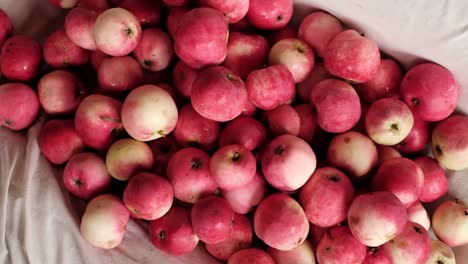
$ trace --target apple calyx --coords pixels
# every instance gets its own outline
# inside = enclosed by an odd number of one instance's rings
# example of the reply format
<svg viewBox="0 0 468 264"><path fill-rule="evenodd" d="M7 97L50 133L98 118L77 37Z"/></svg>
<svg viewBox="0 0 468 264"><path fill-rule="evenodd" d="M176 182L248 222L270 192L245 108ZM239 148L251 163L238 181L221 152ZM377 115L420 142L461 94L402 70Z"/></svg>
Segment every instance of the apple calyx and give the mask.
<svg viewBox="0 0 468 264"><path fill-rule="evenodd" d="M284 146L279 146L274 149L274 154L277 155L282 155L284 151Z"/></svg>
<svg viewBox="0 0 468 264"><path fill-rule="evenodd" d="M395 123L391 124L390 128L391 126L391 130L396 131L400 130L399 129L399 125Z"/></svg>
<svg viewBox="0 0 468 264"><path fill-rule="evenodd" d="M75 185L77 185L79 187L84 183L79 179L75 179L74 181Z"/></svg>
<svg viewBox="0 0 468 264"><path fill-rule="evenodd" d="M340 181L339 177L335 175L332 175L327 177L330 181L336 182L339 182Z"/></svg>
<svg viewBox="0 0 468 264"><path fill-rule="evenodd" d="M132 36L134 35L134 31L129 27L124 30L127 35L131 37Z"/></svg>
<svg viewBox="0 0 468 264"><path fill-rule="evenodd" d="M162 240L165 240L167 236L166 237L166 232L165 231L161 231L159 234L159 238Z"/></svg>
<svg viewBox="0 0 468 264"><path fill-rule="evenodd" d="M151 60L144 60L143 63L145 66L150 67L154 64Z"/></svg>
<svg viewBox="0 0 468 264"><path fill-rule="evenodd" d="M241 156L239 152L235 152L232 156L231 160L235 162L240 160Z"/></svg>
<svg viewBox="0 0 468 264"><path fill-rule="evenodd" d="M9 126L13 125L13 121L8 119L5 119L4 122L5 125Z"/></svg>
<svg viewBox="0 0 468 264"><path fill-rule="evenodd" d="M412 98L411 99L411 103L416 106L419 105L420 102L418 98L414 97Z"/></svg>
<svg viewBox="0 0 468 264"><path fill-rule="evenodd" d="M197 169L201 167L201 160L196 158L192 160L192 167L193 169Z"/></svg>

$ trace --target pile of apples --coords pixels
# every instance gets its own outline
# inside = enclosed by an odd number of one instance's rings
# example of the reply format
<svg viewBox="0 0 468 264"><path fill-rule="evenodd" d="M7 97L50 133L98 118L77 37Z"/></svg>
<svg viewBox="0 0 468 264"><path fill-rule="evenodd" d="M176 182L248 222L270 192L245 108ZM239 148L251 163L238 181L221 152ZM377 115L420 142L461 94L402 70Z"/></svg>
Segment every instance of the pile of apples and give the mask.
<svg viewBox="0 0 468 264"><path fill-rule="evenodd" d="M24 130L36 121L41 109L48 117L37 140L41 151L50 162L63 168L63 184L70 193L88 203L81 221L81 235L95 247L110 249L121 244L130 217L149 223L149 239L157 249L172 255L186 255L202 242L211 255L230 264L251 263L341 263L451 264L456 262L451 247L468 244L468 208L463 201L450 199L440 202L449 190L447 171L468 169L468 117L455 112L461 91L454 77L447 69L433 62L420 63L405 72L394 59L382 56L376 43L355 30L347 28L333 15L320 11L310 13L295 26L291 23L294 7L293 0L162 0L48 0L52 4L69 10L64 24L41 44L27 36L15 35L9 17L2 11L0 17L0 69L4 83L0 87L0 125L11 130ZM434 202L440 203L430 217L424 206ZM428 232L431 227L438 240L431 239Z"/></svg>

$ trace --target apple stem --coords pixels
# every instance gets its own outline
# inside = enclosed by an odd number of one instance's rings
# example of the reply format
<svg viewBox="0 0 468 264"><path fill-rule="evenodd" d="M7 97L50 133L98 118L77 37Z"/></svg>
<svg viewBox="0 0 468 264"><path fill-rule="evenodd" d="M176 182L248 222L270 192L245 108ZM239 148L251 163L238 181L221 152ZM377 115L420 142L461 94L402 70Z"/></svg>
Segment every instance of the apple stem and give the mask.
<svg viewBox="0 0 468 264"><path fill-rule="evenodd" d="M133 30L130 28L126 28L125 31L127 35L132 36L133 34Z"/></svg>
<svg viewBox="0 0 468 264"><path fill-rule="evenodd" d="M391 125L391 129L394 130L398 131L399 129L399 128L398 124L395 124L395 123Z"/></svg>

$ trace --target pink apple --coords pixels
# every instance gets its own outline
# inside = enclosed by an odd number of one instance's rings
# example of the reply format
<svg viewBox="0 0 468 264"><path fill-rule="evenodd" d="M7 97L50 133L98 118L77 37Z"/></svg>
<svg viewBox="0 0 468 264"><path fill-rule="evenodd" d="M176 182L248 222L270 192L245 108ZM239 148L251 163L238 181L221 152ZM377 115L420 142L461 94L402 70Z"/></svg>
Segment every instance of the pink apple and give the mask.
<svg viewBox="0 0 468 264"><path fill-rule="evenodd" d="M431 250L429 258L426 263L427 264L456 264L456 260L455 255L453 251L449 246L442 242L438 240L432 240L430 241L431 245Z"/></svg>
<svg viewBox="0 0 468 264"><path fill-rule="evenodd" d="M215 193L218 187L215 180L212 176L210 170L210 156L205 152L199 149L190 147L191 148L184 148L176 152L168 161L166 174L168 179L173 186L175 198L188 203L195 203L202 197Z"/></svg>
<svg viewBox="0 0 468 264"><path fill-rule="evenodd" d="M229 30L232 32L248 32L253 30L246 17L243 17L242 19L235 23L233 23L229 24Z"/></svg>
<svg viewBox="0 0 468 264"><path fill-rule="evenodd" d="M111 8L110 4L108 0L79 0L78 7L84 8L89 10L93 10L98 12L102 12L110 8Z"/></svg>
<svg viewBox="0 0 468 264"><path fill-rule="evenodd" d="M143 77L143 71L139 64L133 57L127 56L123 56L119 57L112 57L104 59L98 69L97 73L99 86L102 91L106 93L114 94L123 92L131 90L135 88L142 83Z"/></svg>
<svg viewBox="0 0 468 264"><path fill-rule="evenodd" d="M300 121L300 123L298 137L310 143L313 139L318 127L316 113L313 108L310 104L299 104L294 107L295 110L299 117Z"/></svg>
<svg viewBox="0 0 468 264"><path fill-rule="evenodd" d="M305 80L297 85L297 94L301 101L305 103L309 103L310 101L310 95L313 87L320 82L326 79L329 79L331 76L326 70L322 62L316 62L312 70Z"/></svg>
<svg viewBox="0 0 468 264"><path fill-rule="evenodd" d="M257 172L254 177L252 181L245 185L241 187L235 189L229 190L222 190L223 197L228 201L235 213L246 214L252 210L254 206L258 205L263 199L266 195L267 191L267 188L265 180L261 174Z"/></svg>
<svg viewBox="0 0 468 264"><path fill-rule="evenodd" d="M59 29L48 36L43 45L43 53L45 62L54 68L62 68L67 67L73 65L83 65L88 63L90 55L89 51L82 48L73 43L67 35L64 29Z"/></svg>
<svg viewBox="0 0 468 264"><path fill-rule="evenodd" d="M70 9L77 5L77 4L79 0L48 0L49 4L50 4L56 7L66 9Z"/></svg>
<svg viewBox="0 0 468 264"><path fill-rule="evenodd" d="M297 39L298 37L297 31L294 27L289 24L287 24L287 25L280 29L266 32L266 36L269 43L272 45L284 39L294 38Z"/></svg>
<svg viewBox="0 0 468 264"><path fill-rule="evenodd" d="M389 241L397 236L404 228L408 219L405 207L396 196L389 192L374 192L357 196L352 203L348 213L348 223L351 231L356 238L365 245L371 247L377 247Z"/></svg>
<svg viewBox="0 0 468 264"><path fill-rule="evenodd" d="M282 65L274 65L258 70L252 71L248 76L246 80L246 85L249 99L254 105L263 110L270 110L275 108L279 105L291 102L293 100L295 93L295 84L293 76L286 66Z"/></svg>
<svg viewBox="0 0 468 264"><path fill-rule="evenodd" d="M402 81L400 93L403 101L410 106L413 111L422 119L426 121L439 121L448 117L456 108L460 95L460 89L456 82L455 78L449 70L439 65L432 63L424 63L414 67L407 72Z"/></svg>
<svg viewBox="0 0 468 264"><path fill-rule="evenodd" d="M362 244L355 238L348 227L344 226L338 226L332 228L327 232L318 245L317 249L317 259L319 263L362 263L366 256L366 246Z"/></svg>
<svg viewBox="0 0 468 264"><path fill-rule="evenodd" d="M253 117L257 112L257 107L249 100L246 101L246 106L245 104L244 109L240 116L243 117Z"/></svg>
<svg viewBox="0 0 468 264"><path fill-rule="evenodd" d="M208 119L220 122L230 121L240 115L244 109L247 100L247 90L245 85L241 78L228 69L222 66L213 66L205 69L199 72L197 77L192 86L191 97L191 102L194 109L202 116Z"/></svg>
<svg viewBox="0 0 468 264"><path fill-rule="evenodd" d="M63 70L56 70L44 75L39 81L37 85L39 102L46 113L50 115L67 114L74 112L86 95L83 85L75 74L71 72Z"/></svg>
<svg viewBox="0 0 468 264"><path fill-rule="evenodd" d="M185 62L189 66L193 68L200 69L209 66L217 65L222 63L226 57L227 51L228 25L222 13L212 8L202 7L193 9L183 15L175 33L174 40L174 44L175 52L181 60Z"/></svg>
<svg viewBox="0 0 468 264"><path fill-rule="evenodd" d="M446 243L449 247L454 247L463 245L468 244L468 207L463 201L457 200L447 200L438 206L434 212L432 216L432 228L435 234L442 242Z"/></svg>
<svg viewBox="0 0 468 264"><path fill-rule="evenodd" d="M333 133L341 133L349 130L357 124L361 115L361 106L359 98L353 87L349 84L343 81L336 79L327 79L314 86L310 95L310 100L317 112L318 125L325 131ZM341 107L336 107L338 105Z"/></svg>
<svg viewBox="0 0 468 264"><path fill-rule="evenodd" d="M16 35L6 40L2 46L0 56L0 69L3 76L7 79L11 81L29 82L30 81L39 74L42 56L41 48L38 42L26 36Z"/></svg>
<svg viewBox="0 0 468 264"><path fill-rule="evenodd" d="M382 246L382 250L386 252L393 264L394 263L404 263L425 264L428 259L430 255L430 241L428 233L426 229L420 225L412 222L408 222L402 232L396 237Z"/></svg>
<svg viewBox="0 0 468 264"><path fill-rule="evenodd" d="M65 119L64 120L58 119L54 119L47 121L42 127L38 139L38 143L42 154L53 164L62 164L69 160L74 155L82 151L85 147L82 140L79 136L74 127L73 120Z"/></svg>
<svg viewBox="0 0 468 264"><path fill-rule="evenodd" d="M277 189L283 191L295 191L305 184L315 170L316 166L316 157L314 152L307 142L295 136L289 135L283 135L274 139L267 145L260 158L262 171L268 183Z"/></svg>
<svg viewBox="0 0 468 264"><path fill-rule="evenodd" d="M227 55L222 65L228 68L243 79L246 79L250 72L260 69L266 64L269 50L269 45L266 39L260 35L254 34L250 34L239 32L232 32L231 30L229 37L227 51Z"/></svg>
<svg viewBox="0 0 468 264"><path fill-rule="evenodd" d="M419 201L415 202L411 206L406 209L407 211L408 217L408 221L412 222L417 223L423 227L428 231L429 231L430 225L431 225L429 216L426 210L423 206Z"/></svg>
<svg viewBox="0 0 468 264"><path fill-rule="evenodd" d="M465 139L468 132L468 116L460 115L454 115L438 123L435 127L432 133L432 138L431 142L432 146L432 152L434 156L441 165L447 169L454 170L463 170L468 168L468 141Z"/></svg>
<svg viewBox="0 0 468 264"><path fill-rule="evenodd" d="M180 109L177 123L173 133L178 144L183 147L196 146L206 150L211 150L216 147L221 129L220 123L203 117L194 110L191 104L187 104Z"/></svg>
<svg viewBox="0 0 468 264"><path fill-rule="evenodd" d="M372 248L369 248L366 257L362 263L363 264L393 264L390 259L386 252L383 251L381 247L376 247Z"/></svg>
<svg viewBox="0 0 468 264"><path fill-rule="evenodd" d="M315 50L319 57L323 57L327 46L330 41L338 34L343 31L343 26L341 22L335 17L325 12L319 11L311 13L304 18L302 20L299 26L298 33L298 37L303 40L307 43Z"/></svg>
<svg viewBox="0 0 468 264"><path fill-rule="evenodd" d="M166 6L171 7L177 7L186 6L190 4L193 0L162 0L162 1Z"/></svg>
<svg viewBox="0 0 468 264"><path fill-rule="evenodd" d="M120 139L113 143L108 150L106 156L106 165L111 175L116 179L121 181L125 181L132 177L139 172L148 171L152 168L154 161L153 153L150 147L146 143L131 139Z"/></svg>
<svg viewBox="0 0 468 264"><path fill-rule="evenodd" d="M151 221L149 227L149 236L152 243L156 248L170 255L176 256L185 255L193 251L196 247L200 239L196 235L192 227L190 217L190 211L189 209L173 206L167 214L158 219Z"/></svg>
<svg viewBox="0 0 468 264"><path fill-rule="evenodd" d="M368 136L376 143L382 145L394 145L399 143L407 137L411 130L414 124L414 118L413 114L407 105L403 102L394 98L383 98L373 102L365 116L365 125Z"/></svg>
<svg viewBox="0 0 468 264"><path fill-rule="evenodd" d="M0 8L0 47L4 44L5 40L12 34L13 30L13 26L10 19L8 15L4 10Z"/></svg>
<svg viewBox="0 0 468 264"><path fill-rule="evenodd" d="M101 150L107 149L117 138L121 133L123 129L120 117L121 107L121 102L111 97L96 94L94 95L90 95L83 100L76 111L75 118L75 128L78 134L85 144L90 147Z"/></svg>
<svg viewBox="0 0 468 264"><path fill-rule="evenodd" d="M126 231L126 227L129 220L130 213L121 200L116 196L108 194L103 194L92 199L87 205L81 220L80 229L81 234L85 240L95 247L106 249L111 249L117 247L122 241Z"/></svg>
<svg viewBox="0 0 468 264"><path fill-rule="evenodd" d="M122 106L122 123L126 131L134 138L141 141L150 141L164 136L170 133L175 128L178 118L178 112L177 107L172 97L160 87L153 85L144 85L134 89L126 98Z"/></svg>
<svg viewBox="0 0 468 264"><path fill-rule="evenodd" d="M124 0L120 2L119 7L127 10L131 12L137 19L140 23L142 27L153 27L157 26L160 22L161 18L161 6L160 1L146 0Z"/></svg>
<svg viewBox="0 0 468 264"><path fill-rule="evenodd" d="M377 44L372 40L363 36L354 30L345 30L334 37L327 45L323 56L326 69L333 75L357 83L366 82L374 78L378 71L380 63L380 53Z"/></svg>
<svg viewBox="0 0 468 264"><path fill-rule="evenodd" d="M449 189L449 182L444 170L438 162L434 159L430 157L426 156L422 156L413 160L421 169L424 175L424 182L422 190L420 195L419 200L423 202L433 202L447 194Z"/></svg>
<svg viewBox="0 0 468 264"><path fill-rule="evenodd" d="M169 9L169 12L167 16L166 23L167 30L171 37L174 38L182 17L190 10L184 7L173 7Z"/></svg>
<svg viewBox="0 0 468 264"><path fill-rule="evenodd" d="M229 122L227 125L226 125L221 133L219 141L219 146L222 147L227 145L236 144L242 145L245 148L250 151L252 151L265 144L267 140L267 132L264 126L257 120L253 118L249 117L239 117Z"/></svg>
<svg viewBox="0 0 468 264"><path fill-rule="evenodd" d="M299 203L289 196L282 193L275 193L264 199L258 206L255 212L254 219L254 230L256 235L270 247L284 251L291 250L302 244L306 238L309 231L309 224L305 214Z"/></svg>
<svg viewBox="0 0 468 264"><path fill-rule="evenodd" d="M394 157L401 157L401 154L394 148L389 146L377 145L378 155L378 161L377 166L379 166L386 160L390 159Z"/></svg>
<svg viewBox="0 0 468 264"><path fill-rule="evenodd" d="M192 208L191 217L192 225L196 234L202 242L209 244L219 243L227 239L233 231L234 212L227 201L220 197L211 195L199 199Z"/></svg>
<svg viewBox="0 0 468 264"><path fill-rule="evenodd" d="M300 131L301 120L296 110L292 106L288 104L284 104L279 106L272 110L266 111L264 113L266 117L268 129L269 134L273 137L276 137L282 135L287 134L295 136L299 136L298 135Z"/></svg>
<svg viewBox="0 0 468 264"><path fill-rule="evenodd" d="M370 138L363 134L353 131L348 131L334 137L330 143L327 154L327 160L335 167L343 169L348 172L353 176L357 178L360 178L368 175L377 164L378 160L378 152L376 146Z"/></svg>
<svg viewBox="0 0 468 264"><path fill-rule="evenodd" d="M130 179L123 193L123 201L125 205L131 213L132 216L138 219L151 220L157 219L165 215L170 209L172 205L174 196L171 184L161 176L144 172L137 174Z"/></svg>
<svg viewBox="0 0 468 264"><path fill-rule="evenodd" d="M237 214L237 212L234 216L233 225L233 230L230 236L225 240L221 242L214 244L206 244L205 246L207 251L213 256L218 259L222 261L227 261L232 255L241 250L246 249L251 247L252 243L253 230L252 225L249 219L245 215Z"/></svg>
<svg viewBox="0 0 468 264"><path fill-rule="evenodd" d="M0 98L2 98L2 102L0 105L0 127L4 127L16 131L22 130L30 126L37 118L40 107L38 97L32 88L26 85L19 83L7 83L0 86Z"/></svg>
<svg viewBox="0 0 468 264"><path fill-rule="evenodd" d="M190 98L192 87L193 84L196 79L199 71L187 65L182 61L179 61L174 68L173 73L173 80L174 86L178 93L184 97L185 98Z"/></svg>
<svg viewBox="0 0 468 264"><path fill-rule="evenodd" d="M110 57L112 57L111 56L104 53L99 50L94 50L96 51L92 51L90 56L90 60L94 70L97 71L104 60Z"/></svg>
<svg viewBox="0 0 468 264"><path fill-rule="evenodd" d="M216 9L223 13L228 23L235 23L239 21L246 16L249 9L249 0L229 0L225 1L221 0L199 0L200 6L211 7Z"/></svg>
<svg viewBox="0 0 468 264"><path fill-rule="evenodd" d="M430 136L431 132L430 123L421 119L417 114L413 113L413 120L414 118L413 126L406 138L395 146L395 147L399 152L407 154L412 154L424 151L426 147L430 141Z"/></svg>
<svg viewBox="0 0 468 264"><path fill-rule="evenodd" d="M290 22L293 14L293 0L273 0L268 2L261 0L250 0L250 6L246 16L250 24L259 29L264 29L269 30L280 29Z"/></svg>
<svg viewBox="0 0 468 264"><path fill-rule="evenodd" d="M96 44L93 35L93 28L98 14L96 11L79 7L75 7L67 15L65 21L64 28L67 35L70 40L75 44L80 47L84 49L91 50L96 50Z"/></svg>
<svg viewBox="0 0 468 264"><path fill-rule="evenodd" d="M173 45L172 41L168 34L159 29L151 28L143 30L141 40L133 52L134 55L137 60L144 69L152 71L160 71L168 67L174 56L174 52Z"/></svg>
<svg viewBox="0 0 468 264"><path fill-rule="evenodd" d="M228 264L253 264L251 263L260 264L275 264L274 260L272 258L269 254L262 250L257 248L250 248L248 249L244 249L237 252L230 257L227 263Z"/></svg>
<svg viewBox="0 0 468 264"><path fill-rule="evenodd" d="M132 52L140 42L142 29L140 23L132 13L122 8L112 8L106 10L98 16L95 22L93 30L93 35L98 49L107 54L113 56L123 56Z"/></svg>
<svg viewBox="0 0 468 264"><path fill-rule="evenodd" d="M83 152L74 155L70 158L65 167L63 173L63 183L65 187L69 192L78 197L85 200L88 200L103 192L105 190L111 185L112 178L108 171L104 161L101 157L93 153L87 152Z"/></svg>
<svg viewBox="0 0 468 264"><path fill-rule="evenodd" d="M403 77L401 67L397 63L397 62L391 59L382 59L376 74L372 79L366 82L355 85L356 90L362 99L367 102L371 103L376 100L386 97L398 97L399 93L400 85Z"/></svg>
<svg viewBox="0 0 468 264"><path fill-rule="evenodd" d="M283 251L279 250L269 247L267 251L274 260L276 264L286 264L301 263L314 264L316 263L314 251L311 243L306 239L302 244L295 248L291 250L287 251Z"/></svg>
<svg viewBox="0 0 468 264"><path fill-rule="evenodd" d="M173 133L166 136L149 142L148 143L153 152L154 162L153 170L156 174L161 175L166 175L166 171L167 165L170 159L177 151L181 149L181 148L177 143L174 138Z"/></svg>
<svg viewBox="0 0 468 264"><path fill-rule="evenodd" d="M354 197L354 188L349 178L342 172L332 167L323 167L318 169L314 172L309 180L301 189L299 193L299 200L304 209L304 210L309 221L315 225L321 227L330 227L340 223L346 219L349 207Z"/></svg>

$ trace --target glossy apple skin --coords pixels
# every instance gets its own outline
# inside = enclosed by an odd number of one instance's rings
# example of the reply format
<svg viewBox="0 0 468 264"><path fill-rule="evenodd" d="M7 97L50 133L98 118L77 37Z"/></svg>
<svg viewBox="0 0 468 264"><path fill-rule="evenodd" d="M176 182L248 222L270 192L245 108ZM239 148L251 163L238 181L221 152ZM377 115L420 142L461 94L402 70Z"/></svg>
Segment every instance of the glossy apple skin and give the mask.
<svg viewBox="0 0 468 264"><path fill-rule="evenodd" d="M40 103L37 95L31 87L20 83L7 83L0 86L0 96L2 99L2 104L0 104L0 125L14 131L20 131L30 126L37 118L40 108Z"/></svg>
<svg viewBox="0 0 468 264"><path fill-rule="evenodd" d="M42 51L38 42L26 36L16 35L6 40L2 46L0 56L0 70L3 76L6 77L9 81L28 82L38 75L42 57Z"/></svg>

